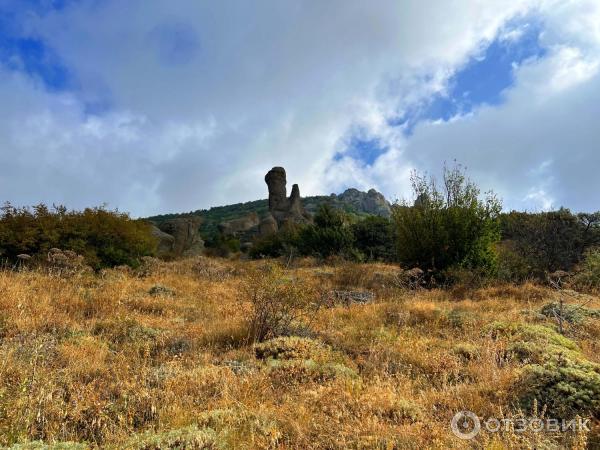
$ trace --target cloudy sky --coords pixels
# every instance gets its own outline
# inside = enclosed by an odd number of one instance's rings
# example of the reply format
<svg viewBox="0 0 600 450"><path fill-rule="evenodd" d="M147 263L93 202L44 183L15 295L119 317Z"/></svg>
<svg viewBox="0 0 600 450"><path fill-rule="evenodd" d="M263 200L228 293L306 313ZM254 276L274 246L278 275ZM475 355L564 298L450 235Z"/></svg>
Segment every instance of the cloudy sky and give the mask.
<svg viewBox="0 0 600 450"><path fill-rule="evenodd" d="M338 193L349 187L376 188L392 199L409 197L409 175L412 169L437 174L445 161L458 160L484 189L493 189L504 199L505 209L541 210L563 205L576 210L600 210L600 0L331 0L0 0L0 200L19 205L59 203L75 208L105 203L138 216L190 210L266 197L263 174L274 165L287 167L289 183L299 182L302 195Z"/></svg>

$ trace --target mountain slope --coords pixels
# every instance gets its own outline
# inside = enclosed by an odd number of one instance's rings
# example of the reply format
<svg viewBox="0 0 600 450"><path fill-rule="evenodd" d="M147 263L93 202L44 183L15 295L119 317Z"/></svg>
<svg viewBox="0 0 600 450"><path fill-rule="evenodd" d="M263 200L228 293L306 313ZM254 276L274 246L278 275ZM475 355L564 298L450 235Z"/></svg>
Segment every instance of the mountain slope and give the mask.
<svg viewBox="0 0 600 450"><path fill-rule="evenodd" d="M302 198L303 205L309 213L315 214L320 205L327 203L336 208L356 216L377 215L388 217L391 212L389 203L382 194L372 189L366 193L352 188L339 195L333 194L329 196L311 196ZM187 213L179 213L160 215L147 218L157 224L172 218L191 216L198 216L204 218L199 230L203 236L209 239L217 233L218 224L225 221L241 218L255 211L260 217L268 211L268 199L254 201L210 208L206 210L198 210Z"/></svg>

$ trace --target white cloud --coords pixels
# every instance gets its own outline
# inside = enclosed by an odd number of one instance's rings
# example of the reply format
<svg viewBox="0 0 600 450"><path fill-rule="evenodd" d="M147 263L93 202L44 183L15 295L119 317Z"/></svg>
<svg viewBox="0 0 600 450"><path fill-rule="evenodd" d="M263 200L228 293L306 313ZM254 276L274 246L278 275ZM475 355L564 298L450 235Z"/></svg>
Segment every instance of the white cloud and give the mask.
<svg viewBox="0 0 600 450"><path fill-rule="evenodd" d="M466 0L461 2L333 1L280 2L275 0L250 2L227 0L221 2L88 0L40 17L29 15L24 26L28 33L44 38L77 77L79 89L67 95L47 93L36 83L3 70L0 88L0 114L11 119L0 124L0 164L7 169L0 186L5 197L17 203L62 202L78 207L105 202L140 215L187 210L266 196L262 176L272 165L285 165L290 182L299 182L303 194L327 193L348 185L381 188L391 199L406 195L411 167L433 169L455 156L471 167L477 177L519 201L538 185L536 177L524 172L544 160L546 152L557 153L556 183L543 188L553 194L557 184L566 191L559 201L582 191L570 191L564 178L573 176L559 165L570 133L558 136L561 124L588 126L577 107L589 113L597 112L591 102L597 69L593 47L598 41L598 25L587 15L598 10L571 2L553 14L548 13L560 3L535 1ZM548 24L543 36L552 53L547 59L519 68L518 84L507 103L446 124L423 124L409 140L386 120L445 88L445 81L500 31L507 20L535 8ZM391 149L370 167L350 159L332 160L354 126L382 139ZM92 116L85 113L86 105L100 100L111 105L108 113ZM585 160L593 133L593 124L577 137ZM582 33L575 25L582 14L591 27ZM509 175L524 177L515 183ZM556 92L547 99L548 88Z"/></svg>

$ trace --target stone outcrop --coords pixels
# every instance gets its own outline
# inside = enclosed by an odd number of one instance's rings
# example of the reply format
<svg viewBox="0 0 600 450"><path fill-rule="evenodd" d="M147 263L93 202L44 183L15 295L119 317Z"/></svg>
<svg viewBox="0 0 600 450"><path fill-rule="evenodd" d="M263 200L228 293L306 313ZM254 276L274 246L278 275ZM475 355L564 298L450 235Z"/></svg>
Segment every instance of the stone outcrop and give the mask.
<svg viewBox="0 0 600 450"><path fill-rule="evenodd" d="M278 230L278 225L276 219L269 213L264 216L260 222L259 227L259 235L264 236L276 233Z"/></svg>
<svg viewBox="0 0 600 450"><path fill-rule="evenodd" d="M351 188L339 195L332 195L337 201L350 206L357 211L360 211L365 213L387 217L391 217L391 207L383 195L374 189L370 189L367 193Z"/></svg>
<svg viewBox="0 0 600 450"><path fill-rule="evenodd" d="M157 249L157 253L160 257L171 253L173 249L173 245L176 239L173 236L162 231L155 225L152 225L152 235L156 238L158 242Z"/></svg>
<svg viewBox="0 0 600 450"><path fill-rule="evenodd" d="M279 229L287 223L307 223L311 221L311 215L304 210L298 185L294 184L292 188L290 197L288 199L286 186L287 182L285 169L281 167L274 167L265 175L265 181L268 187L269 198L268 203L268 212L261 217L254 212L244 217L223 222L218 225L221 235L238 238L243 246L249 246L252 240L258 236L265 236L276 233Z"/></svg>
<svg viewBox="0 0 600 450"><path fill-rule="evenodd" d="M299 188L297 184L292 185L291 197L287 198L287 182L285 169L281 167L274 167L265 175L265 181L268 187L269 195L269 213L277 223L278 227L280 227L287 223L307 223L311 221L311 217L305 210L302 204ZM267 224L272 222L267 215L261 220Z"/></svg>
<svg viewBox="0 0 600 450"><path fill-rule="evenodd" d="M258 227L260 222L258 214L256 212L252 212L246 216L238 219L234 219L229 221L223 222L218 226L219 230L223 235L228 236L237 236L240 234L247 233L248 231Z"/></svg>
<svg viewBox="0 0 600 450"><path fill-rule="evenodd" d="M159 256L172 256L176 257L183 256L193 256L201 254L204 249L204 242L201 238L199 232L199 227L202 221L199 217L184 217L182 218L176 218L160 223L158 227L154 226L152 231L158 242L158 247L157 252Z"/></svg>

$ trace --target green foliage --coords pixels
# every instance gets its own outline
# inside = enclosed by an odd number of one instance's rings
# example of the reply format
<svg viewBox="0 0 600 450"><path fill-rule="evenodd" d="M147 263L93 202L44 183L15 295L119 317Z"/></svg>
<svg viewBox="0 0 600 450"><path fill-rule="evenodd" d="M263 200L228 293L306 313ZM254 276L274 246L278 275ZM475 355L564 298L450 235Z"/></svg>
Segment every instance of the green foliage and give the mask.
<svg viewBox="0 0 600 450"><path fill-rule="evenodd" d="M364 255L366 260L371 261L390 261L394 260L395 254L394 245L395 239L394 228L391 221L386 218L378 216L370 216L352 225L351 228L354 238L354 245L357 250Z"/></svg>
<svg viewBox="0 0 600 450"><path fill-rule="evenodd" d="M545 405L549 416L559 418L572 418L578 415L586 415L590 414L596 417L600 417L600 365L586 361L576 360L561 356L551 358L542 365L536 364L525 366L516 390L520 392L520 403L523 408L531 410L536 400L539 405Z"/></svg>
<svg viewBox="0 0 600 450"><path fill-rule="evenodd" d="M480 191L475 184L468 180L459 165L452 169L444 168L444 187L441 191L437 186L435 180L413 173L411 180L415 196L417 200L413 206L402 204L394 206L392 216L397 235L397 253L400 262L406 266L436 271L439 277L443 270L453 266L458 266L469 269L482 268L490 272L496 268L496 257L494 247L500 238L498 218L501 208L501 203L492 193L488 193L484 200L479 199Z"/></svg>
<svg viewBox="0 0 600 450"><path fill-rule="evenodd" d="M323 258L334 255L348 256L353 254L353 249L354 237L348 223L348 217L342 212L333 208L326 204L322 204L314 218L314 224L308 225L300 231L299 242L300 252L306 255L315 255Z"/></svg>
<svg viewBox="0 0 600 450"><path fill-rule="evenodd" d="M122 448L137 450L174 449L181 450L210 450L219 448L216 433L211 428L199 428L196 426L192 426L160 433L146 433L133 436Z"/></svg>
<svg viewBox="0 0 600 450"><path fill-rule="evenodd" d="M596 248L588 250L581 265L580 265L578 273L573 277L573 286L579 289L596 290L600 289L600 249Z"/></svg>
<svg viewBox="0 0 600 450"><path fill-rule="evenodd" d="M274 258L296 254L299 252L301 231L303 226L291 223L285 225L282 229L277 232L259 238L255 240L249 252L249 257L256 258L272 257Z"/></svg>
<svg viewBox="0 0 600 450"><path fill-rule="evenodd" d="M0 249L2 256L14 261L17 255L22 253L44 257L51 248L57 248L73 251L84 256L87 263L96 269L120 265L138 266L141 257L153 255L157 242L151 233L151 226L145 221L132 219L126 214L101 208L88 208L82 211L68 211L65 207L57 206L51 210L43 204L31 208L17 208L7 203L2 209L0 217Z"/></svg>
<svg viewBox="0 0 600 450"><path fill-rule="evenodd" d="M542 278L546 272L553 272L559 270L570 271L581 261L587 248L600 243L600 213L575 215L567 209L562 208L558 210L536 214L517 212L502 215L501 219L503 239L509 242L512 250L524 261L532 275Z"/></svg>
<svg viewBox="0 0 600 450"><path fill-rule="evenodd" d="M459 357L465 361L469 361L476 360L480 358L480 352L479 348L472 344L466 343L459 343L452 348L452 352Z"/></svg>
<svg viewBox="0 0 600 450"><path fill-rule="evenodd" d="M527 410L532 410L536 402L541 407L547 407L547 417L571 419L577 415L584 416L589 414L600 418L600 365L588 361L574 342L558 333L554 329L541 325L521 324L496 322L487 327L487 331L492 337L508 339L507 351L515 360L526 364L522 369L515 387L515 393L521 406Z"/></svg>
<svg viewBox="0 0 600 450"><path fill-rule="evenodd" d="M206 254L210 256L214 256L226 258L232 254L239 253L241 249L241 244L239 239L233 236L225 236L221 234L217 234L210 240L205 242L206 250Z"/></svg>
<svg viewBox="0 0 600 450"><path fill-rule="evenodd" d="M547 317L554 319L559 313L566 322L573 324L580 324L584 322L586 318L600 318L600 310L587 308L580 305L563 304L561 313L561 308L559 302L552 302L543 306L541 310L541 314Z"/></svg>

